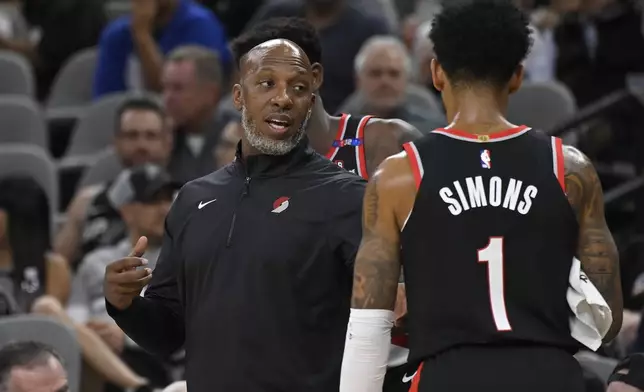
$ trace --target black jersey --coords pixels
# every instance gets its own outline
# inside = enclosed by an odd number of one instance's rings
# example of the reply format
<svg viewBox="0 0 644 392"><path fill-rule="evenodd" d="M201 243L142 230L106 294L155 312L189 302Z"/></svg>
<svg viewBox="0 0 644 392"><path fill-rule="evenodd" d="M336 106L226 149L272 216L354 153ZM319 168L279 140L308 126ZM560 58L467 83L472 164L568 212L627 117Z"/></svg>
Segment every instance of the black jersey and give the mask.
<svg viewBox="0 0 644 392"><path fill-rule="evenodd" d="M366 165L364 135L365 128L368 122L374 116L355 117L348 114L342 114L336 136L326 157L341 167L365 179L369 178Z"/></svg>
<svg viewBox="0 0 644 392"><path fill-rule="evenodd" d="M577 246L578 223L565 194L563 153L561 140L523 126L488 136L478 136L454 130L438 129L417 141L404 145L418 186L415 203L401 233L402 259L406 284L409 316L410 362L424 359L456 346L483 344L544 344L575 350L578 346L570 334L569 320L572 315L566 300L570 271Z"/></svg>

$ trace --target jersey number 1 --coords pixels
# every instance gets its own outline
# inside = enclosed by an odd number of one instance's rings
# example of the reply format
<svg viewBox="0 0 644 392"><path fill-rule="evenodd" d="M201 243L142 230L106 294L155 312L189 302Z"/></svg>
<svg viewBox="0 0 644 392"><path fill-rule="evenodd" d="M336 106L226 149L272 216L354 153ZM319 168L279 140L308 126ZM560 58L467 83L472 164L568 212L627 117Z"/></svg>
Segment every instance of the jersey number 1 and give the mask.
<svg viewBox="0 0 644 392"><path fill-rule="evenodd" d="M487 263L488 273L488 286L492 315L498 331L509 331L512 329L508 319L504 295L504 241L503 237L490 237L488 245L484 248L478 250L478 263Z"/></svg>

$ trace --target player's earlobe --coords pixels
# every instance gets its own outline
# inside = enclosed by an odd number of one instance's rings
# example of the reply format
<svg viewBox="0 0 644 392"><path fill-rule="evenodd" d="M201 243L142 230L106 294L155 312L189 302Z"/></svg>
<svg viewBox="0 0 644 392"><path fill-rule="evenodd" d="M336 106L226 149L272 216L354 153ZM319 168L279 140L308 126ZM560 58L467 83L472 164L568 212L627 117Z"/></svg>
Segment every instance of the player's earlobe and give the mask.
<svg viewBox="0 0 644 392"><path fill-rule="evenodd" d="M235 108L239 111L241 111L243 106L242 90L242 86L239 84L235 84L233 87L232 94L233 104Z"/></svg>

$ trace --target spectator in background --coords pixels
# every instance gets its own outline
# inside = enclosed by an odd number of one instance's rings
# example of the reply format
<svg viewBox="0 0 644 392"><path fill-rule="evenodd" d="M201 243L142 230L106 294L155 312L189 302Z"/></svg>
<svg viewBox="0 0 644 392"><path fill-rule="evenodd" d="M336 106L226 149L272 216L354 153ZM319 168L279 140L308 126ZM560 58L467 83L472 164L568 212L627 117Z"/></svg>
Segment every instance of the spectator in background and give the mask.
<svg viewBox="0 0 644 392"><path fill-rule="evenodd" d="M641 13L630 1L608 0L552 0L550 5L539 9L533 13L532 23L541 34L542 50L557 78L571 89L577 101L578 106L582 107L616 90L624 88L627 73L644 71L644 38L641 32Z"/></svg>
<svg viewBox="0 0 644 392"><path fill-rule="evenodd" d="M412 68L411 59L403 43L395 37L389 36L376 36L369 39L363 46L355 59L355 68L357 83L357 97L361 102L358 107L348 106L343 108L344 112L355 114L370 114L380 118L389 119L397 118L409 123L419 130L426 132L446 125L442 113L433 113L430 104L438 105L424 88L410 85L410 81Z"/></svg>
<svg viewBox="0 0 644 392"><path fill-rule="evenodd" d="M0 37L4 39L17 40L25 41L30 40L30 33L28 24L22 13L21 2L18 0L0 0Z"/></svg>
<svg viewBox="0 0 644 392"><path fill-rule="evenodd" d="M248 21L252 18L255 13L264 2L264 0L198 0L205 6L211 9L218 17L224 25L228 36L231 39L235 38L242 32Z"/></svg>
<svg viewBox="0 0 644 392"><path fill-rule="evenodd" d="M201 45L218 52L222 62L227 65L230 60L225 33L219 21L211 11L191 0L132 0L132 14L114 21L103 31L99 46L99 57L94 82L94 95L98 97L108 93L133 89L161 90L161 74L165 54L179 46L189 44Z"/></svg>
<svg viewBox="0 0 644 392"><path fill-rule="evenodd" d="M237 121L232 121L224 128L219 141L216 145L213 152L217 170L218 169L232 162L235 158L237 147L242 135L243 131L241 123Z"/></svg>
<svg viewBox="0 0 644 392"><path fill-rule="evenodd" d="M249 25L274 17L305 17L319 32L322 48L325 79L320 91L326 111L332 114L336 113L342 103L355 90L355 83L353 71L353 60L362 46L373 35L387 35L392 32L384 18L373 15L356 6L352 0L286 0L278 2L267 2L265 6L260 9Z"/></svg>
<svg viewBox="0 0 644 392"><path fill-rule="evenodd" d="M212 158L212 151L229 119L218 117L217 112L223 88L223 74L217 54L206 48L195 46L184 46L176 49L169 53L162 72L163 97L167 113L175 128L175 139L169 170L174 180L184 183L210 173L215 169L215 163Z"/></svg>
<svg viewBox="0 0 644 392"><path fill-rule="evenodd" d="M17 0L22 6L23 15L29 25L38 32L36 38L21 36L0 38L0 49L13 51L21 54L28 58L34 66L38 90L38 98L42 100L46 98L50 87L58 72L69 57L78 51L96 45L102 29L106 22L103 6L103 0L67 0L63 1L41 0Z"/></svg>
<svg viewBox="0 0 644 392"><path fill-rule="evenodd" d="M50 233L51 213L46 194L32 178L8 178L0 181L0 253L0 288L3 292L4 302L3 315L14 313L25 313L30 311L35 300L45 294L55 297L62 302L66 302L70 289L70 271L66 260L59 255L50 253Z"/></svg>
<svg viewBox="0 0 644 392"><path fill-rule="evenodd" d="M72 201L67 212L67 220L56 236L54 249L69 260L76 262L88 253L98 247L116 244L125 237L125 227L118 213L110 203L107 194L111 184L105 183L80 189ZM166 123L166 114L161 105L150 97L133 97L123 102L117 111L117 117L114 144L116 154L123 167L127 168L149 162L164 165L168 163L172 149L172 135Z"/></svg>
<svg viewBox="0 0 644 392"><path fill-rule="evenodd" d="M145 236L148 242L146 257L149 261L148 268L153 269L157 259L164 231L164 222L172 201L174 193L178 188L161 166L149 164L123 171L109 190L108 197L112 206L117 209L127 229L127 236L116 244L98 248L84 258L80 265L74 281L74 288L70 302L68 313L76 323L84 324L95 332L135 371L150 380L150 384L155 387L164 387L171 382L162 363L139 348L116 324L107 313L103 291L103 282L106 266L113 260L127 256L140 237Z"/></svg>
<svg viewBox="0 0 644 392"><path fill-rule="evenodd" d="M50 347L41 343L28 341L12 343L4 346L0 351L0 390L12 392L69 392L67 373L63 365L61 357Z"/></svg>

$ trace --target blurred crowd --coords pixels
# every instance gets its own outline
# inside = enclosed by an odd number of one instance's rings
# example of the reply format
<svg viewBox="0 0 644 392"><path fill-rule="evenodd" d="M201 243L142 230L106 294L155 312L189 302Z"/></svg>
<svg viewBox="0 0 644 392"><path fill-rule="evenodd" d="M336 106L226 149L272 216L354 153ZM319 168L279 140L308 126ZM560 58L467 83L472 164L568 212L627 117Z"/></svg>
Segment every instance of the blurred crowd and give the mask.
<svg viewBox="0 0 644 392"><path fill-rule="evenodd" d="M227 43L256 23L273 17L303 16L317 28L321 38L325 79L320 92L327 112L403 119L425 133L446 124L439 93L432 87L430 67L433 52L429 34L432 16L441 8L441 0L79 0L1 0L0 5L0 123L0 221L0 310L4 315L35 314L51 316L75 332L71 337L83 356L78 369L66 369L84 392L160 389L182 378L182 352L171 358L155 358L139 349L107 315L101 287L106 264L127 255L138 237L145 235L149 241L147 257L153 267L161 242L165 217L177 188L222 166L233 160L242 131L240 114L232 106L230 92L237 75ZM644 293L644 214L640 152L644 146L639 132L644 123L642 104L632 94L603 111L602 100L633 88L644 69L644 22L641 5L637 0L515 0L531 16L534 43L525 64L527 85L555 87L572 98L574 109L545 131L559 130L568 142L578 144L596 163L607 193L623 184L633 185L607 200L607 216L620 248L626 313L622 332L613 345L601 349L602 356L618 359L631 352L644 352L644 324L640 324ZM517 123L530 122L530 107L540 104L529 100L526 116L519 110L509 119ZM42 348L27 345L13 350L39 352ZM591 113L566 126L581 113Z"/></svg>

